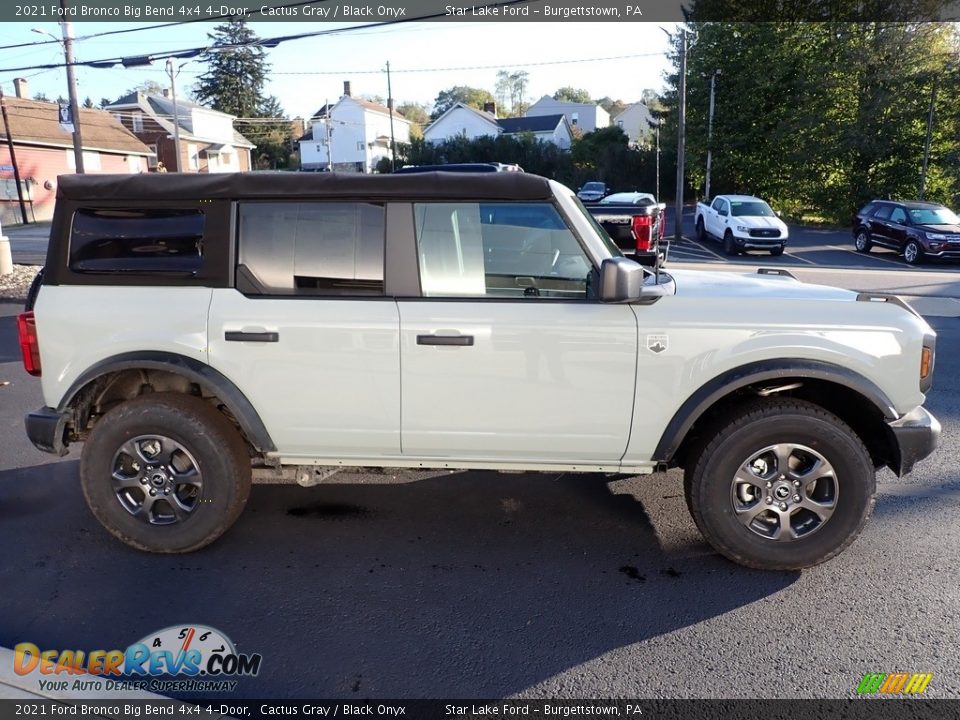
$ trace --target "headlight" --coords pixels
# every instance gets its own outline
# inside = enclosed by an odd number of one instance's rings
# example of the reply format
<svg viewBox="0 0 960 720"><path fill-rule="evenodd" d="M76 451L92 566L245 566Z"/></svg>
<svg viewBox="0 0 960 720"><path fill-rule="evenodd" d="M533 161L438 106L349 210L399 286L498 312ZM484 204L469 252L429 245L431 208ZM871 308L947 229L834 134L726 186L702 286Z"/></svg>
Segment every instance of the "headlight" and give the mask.
<svg viewBox="0 0 960 720"><path fill-rule="evenodd" d="M739 232L748 233L750 229L749 227L741 225L737 225L735 229Z"/></svg>
<svg viewBox="0 0 960 720"><path fill-rule="evenodd" d="M932 233L926 232L925 236L927 240L946 240L947 236L943 234L936 233Z"/></svg>

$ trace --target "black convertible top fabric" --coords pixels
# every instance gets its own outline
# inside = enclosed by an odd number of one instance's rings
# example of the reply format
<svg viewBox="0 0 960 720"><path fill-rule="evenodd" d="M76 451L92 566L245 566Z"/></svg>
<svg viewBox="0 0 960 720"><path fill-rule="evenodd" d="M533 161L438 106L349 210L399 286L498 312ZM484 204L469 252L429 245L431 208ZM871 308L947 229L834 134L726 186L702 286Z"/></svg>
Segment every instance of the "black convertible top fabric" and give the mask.
<svg viewBox="0 0 960 720"><path fill-rule="evenodd" d="M381 200L541 200L553 197L548 181L544 177L523 173L469 173L437 172L373 175L345 173L315 173L258 171L220 174L169 173L61 175L58 184L58 197L76 201L131 200L179 200L277 198L345 199L374 201Z"/></svg>

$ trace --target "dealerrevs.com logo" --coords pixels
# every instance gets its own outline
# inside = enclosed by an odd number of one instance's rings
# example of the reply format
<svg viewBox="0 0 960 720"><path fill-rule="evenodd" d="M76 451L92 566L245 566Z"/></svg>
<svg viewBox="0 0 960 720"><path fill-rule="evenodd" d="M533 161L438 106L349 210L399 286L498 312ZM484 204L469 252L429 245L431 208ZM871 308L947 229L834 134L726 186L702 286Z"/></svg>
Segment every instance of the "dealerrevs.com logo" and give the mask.
<svg viewBox="0 0 960 720"><path fill-rule="evenodd" d="M118 649L108 650L41 649L35 644L27 642L17 644L14 649L14 671L21 676L37 674L41 690L128 690L173 691L178 690L233 691L237 683L227 678L258 675L262 661L262 655L238 653L231 639L217 629L201 625L170 626L147 636L123 650ZM156 679L170 676L189 679L163 682Z"/></svg>
<svg viewBox="0 0 960 720"><path fill-rule="evenodd" d="M933 677L933 673L911 673L899 672L897 673L866 673L858 685L856 692L861 695L868 694L904 695L923 694Z"/></svg>

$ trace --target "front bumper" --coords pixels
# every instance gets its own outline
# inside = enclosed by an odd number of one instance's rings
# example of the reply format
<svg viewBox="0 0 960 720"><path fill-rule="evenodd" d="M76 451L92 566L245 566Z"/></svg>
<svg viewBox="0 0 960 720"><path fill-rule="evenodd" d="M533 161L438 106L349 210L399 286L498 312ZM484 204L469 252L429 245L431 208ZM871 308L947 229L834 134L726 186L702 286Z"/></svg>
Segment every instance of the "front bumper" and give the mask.
<svg viewBox="0 0 960 720"><path fill-rule="evenodd" d="M896 420L887 423L892 433L897 450L896 464L892 469L901 477L909 473L917 462L929 456L938 446L941 433L941 425L935 417L922 407L918 407Z"/></svg>
<svg viewBox="0 0 960 720"><path fill-rule="evenodd" d="M768 250L786 246L787 242L787 237L783 236L775 238L762 238L734 234L734 240L737 246L744 249L751 249Z"/></svg>
<svg viewBox="0 0 960 720"><path fill-rule="evenodd" d="M36 411L29 413L25 419L26 432L29 439L39 450L60 456L67 455L67 443L65 439L67 416L50 407L44 407Z"/></svg>

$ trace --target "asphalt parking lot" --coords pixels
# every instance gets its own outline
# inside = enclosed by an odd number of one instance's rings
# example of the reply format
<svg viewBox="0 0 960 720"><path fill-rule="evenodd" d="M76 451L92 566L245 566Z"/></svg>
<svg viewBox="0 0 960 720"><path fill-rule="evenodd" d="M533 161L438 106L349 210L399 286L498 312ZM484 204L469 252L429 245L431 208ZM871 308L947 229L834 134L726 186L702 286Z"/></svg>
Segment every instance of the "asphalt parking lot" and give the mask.
<svg viewBox="0 0 960 720"><path fill-rule="evenodd" d="M960 591L955 583L960 551L960 421L960 317L929 317L939 334L936 381L926 405L945 425L942 448L904 480L882 471L876 512L860 539L839 558L804 573L768 573L743 569L716 555L700 538L685 509L679 472L617 480L593 475L444 472L336 476L320 487L256 486L245 513L231 532L207 550L179 557L141 555L111 539L86 510L77 481L77 451L60 460L34 450L23 435L22 414L43 404L38 383L20 367L13 320L19 305L0 302L0 544L7 552L0 569L0 647L30 641L44 648L120 648L169 625L201 623L223 630L242 651L264 655L261 675L242 680L237 696L269 698L692 697L851 697L864 672L933 672L926 696L960 698ZM957 269L933 268L899 282L923 296L932 277L939 292L960 284ZM833 239L812 237L818 251L799 236L780 266L836 252ZM880 267L847 276L850 283L869 283L872 272L887 278Z"/></svg>

